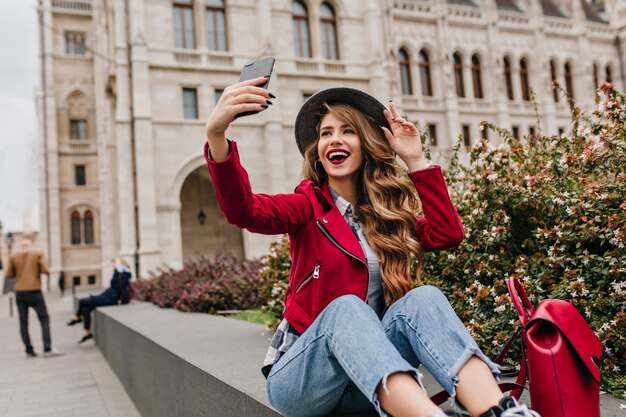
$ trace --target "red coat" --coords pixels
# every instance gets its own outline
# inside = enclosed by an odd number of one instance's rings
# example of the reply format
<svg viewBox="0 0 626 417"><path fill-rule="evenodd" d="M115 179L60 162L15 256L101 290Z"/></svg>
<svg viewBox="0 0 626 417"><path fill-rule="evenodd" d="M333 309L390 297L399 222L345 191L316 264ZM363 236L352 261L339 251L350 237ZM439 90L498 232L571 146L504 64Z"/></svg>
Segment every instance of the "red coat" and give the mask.
<svg viewBox="0 0 626 417"><path fill-rule="evenodd" d="M328 185L319 188L309 180L303 180L293 194L253 194L247 173L241 165L236 143L231 142L231 152L226 160L217 163L208 157L208 145L205 145L205 155L220 206L228 222L255 233L270 234L289 234L292 264L286 297L284 316L301 335L330 302L339 296L353 294L365 299L368 288L368 275L367 262L358 240L333 202ZM408 175L418 191L425 217L417 217L417 239L425 251L443 249L458 245L463 240L463 228L457 212L450 199L440 167L432 167Z"/></svg>

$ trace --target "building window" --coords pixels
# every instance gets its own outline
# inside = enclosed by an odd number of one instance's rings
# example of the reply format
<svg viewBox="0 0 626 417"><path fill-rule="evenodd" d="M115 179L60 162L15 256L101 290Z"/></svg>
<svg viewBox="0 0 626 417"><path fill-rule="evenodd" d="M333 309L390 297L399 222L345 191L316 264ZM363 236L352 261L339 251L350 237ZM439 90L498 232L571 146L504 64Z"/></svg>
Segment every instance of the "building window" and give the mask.
<svg viewBox="0 0 626 417"><path fill-rule="evenodd" d="M76 140L87 140L87 120L80 119L78 120L70 120L70 138Z"/></svg>
<svg viewBox="0 0 626 417"><path fill-rule="evenodd" d="M557 66L555 61L551 59L550 64L551 81L552 83L557 82L558 79L557 74ZM551 85L553 96L554 102L558 103L559 101L559 94L558 90Z"/></svg>
<svg viewBox="0 0 626 417"><path fill-rule="evenodd" d="M339 56L337 39L336 22L335 13L332 7L327 3L322 3L320 9L321 29L322 51L323 57L327 59L338 60Z"/></svg>
<svg viewBox="0 0 626 417"><path fill-rule="evenodd" d="M299 1L294 1L292 4L292 14L293 24L294 40L295 56L302 57L311 58L310 38L308 11L305 5Z"/></svg>
<svg viewBox="0 0 626 417"><path fill-rule="evenodd" d="M88 278L88 285L96 285L96 275L89 275Z"/></svg>
<svg viewBox="0 0 626 417"><path fill-rule="evenodd" d="M84 214L83 222L84 224L84 240L85 244L94 244L94 221L92 212L88 210Z"/></svg>
<svg viewBox="0 0 626 417"><path fill-rule="evenodd" d="M471 59L472 63L472 78L473 82L474 94L475 98L484 98L482 82L481 66L480 57L476 54L474 54Z"/></svg>
<svg viewBox="0 0 626 417"><path fill-rule="evenodd" d="M606 82L610 83L614 82L612 80L612 70L610 65L607 65L605 69L605 73L606 77L605 76Z"/></svg>
<svg viewBox="0 0 626 417"><path fill-rule="evenodd" d="M513 126L512 127L512 135L515 139L519 140L520 138L520 130L519 126L515 125Z"/></svg>
<svg viewBox="0 0 626 417"><path fill-rule="evenodd" d="M187 49L195 49L195 34L193 8L193 0L176 0L173 5L174 21L175 46L178 48Z"/></svg>
<svg viewBox="0 0 626 417"><path fill-rule="evenodd" d="M224 91L224 89L215 89L214 92L214 103L217 104L221 98L222 95Z"/></svg>
<svg viewBox="0 0 626 417"><path fill-rule="evenodd" d="M594 86L594 90L598 88L599 84L599 73L598 66L595 62L593 65L593 72Z"/></svg>
<svg viewBox="0 0 626 417"><path fill-rule="evenodd" d="M534 136L536 131L534 126L530 126L529 129L529 134L530 136Z"/></svg>
<svg viewBox="0 0 626 417"><path fill-rule="evenodd" d="M522 99L525 101L530 101L531 97L530 85L529 80L529 72L528 63L526 58L522 58L520 61L520 79L522 91Z"/></svg>
<svg viewBox="0 0 626 417"><path fill-rule="evenodd" d="M424 49L422 49L419 54L418 58L419 64L420 77L421 85L421 92L423 96L433 96L433 90L432 86L431 73L430 58L428 52Z"/></svg>
<svg viewBox="0 0 626 417"><path fill-rule="evenodd" d="M85 43L85 34L78 32L65 32L65 51L67 55L76 55L83 56L86 54Z"/></svg>
<svg viewBox="0 0 626 417"><path fill-rule="evenodd" d="M76 165L74 166L75 176L75 185L78 186L85 186L86 184L86 169L85 171L86 166L84 165Z"/></svg>
<svg viewBox="0 0 626 417"><path fill-rule="evenodd" d="M504 69L503 68L507 96L509 100L514 100L513 84L512 75L512 69L510 60L508 57L504 57L503 61L503 65Z"/></svg>
<svg viewBox="0 0 626 417"><path fill-rule="evenodd" d="M430 141L430 145L433 146L437 146L437 129L436 124L429 124L428 127L428 136Z"/></svg>
<svg viewBox="0 0 626 417"><path fill-rule="evenodd" d="M399 65L401 86L401 90L403 95L413 95L412 86L411 74L410 61L409 56L405 48L401 48L399 51Z"/></svg>
<svg viewBox="0 0 626 417"><path fill-rule="evenodd" d="M313 94L305 93L302 94L303 99L302 101L303 103L307 101L307 100L313 96Z"/></svg>
<svg viewBox="0 0 626 417"><path fill-rule="evenodd" d="M572 68L571 63L568 62L564 64L564 72L566 91L568 95L572 98L574 98L573 79Z"/></svg>
<svg viewBox="0 0 626 417"><path fill-rule="evenodd" d="M225 7L224 0L205 0L206 8L206 28L208 49L215 51L227 51L227 35L225 13Z"/></svg>
<svg viewBox="0 0 626 417"><path fill-rule="evenodd" d="M71 212L71 245L81 245L81 223L80 214L76 211Z"/></svg>
<svg viewBox="0 0 626 417"><path fill-rule="evenodd" d="M81 277L79 276L73 276L72 283L73 287L80 286L81 284Z"/></svg>
<svg viewBox="0 0 626 417"><path fill-rule="evenodd" d="M465 97L464 83L463 76L463 63L461 54L457 52L453 56L454 63L453 66L454 77L455 79L456 93L458 97Z"/></svg>
<svg viewBox="0 0 626 417"><path fill-rule="evenodd" d="M464 145L467 147L471 146L471 142L470 125L462 125L462 129L463 141Z"/></svg>
<svg viewBox="0 0 626 417"><path fill-rule="evenodd" d="M184 118L193 120L198 119L197 92L197 88L183 88L183 102Z"/></svg>
<svg viewBox="0 0 626 417"><path fill-rule="evenodd" d="M563 127L559 127L558 130L558 134L559 136L563 136L565 132L565 128Z"/></svg>
<svg viewBox="0 0 626 417"><path fill-rule="evenodd" d="M488 129L485 127L483 127L481 131L481 138L485 140L488 140Z"/></svg>

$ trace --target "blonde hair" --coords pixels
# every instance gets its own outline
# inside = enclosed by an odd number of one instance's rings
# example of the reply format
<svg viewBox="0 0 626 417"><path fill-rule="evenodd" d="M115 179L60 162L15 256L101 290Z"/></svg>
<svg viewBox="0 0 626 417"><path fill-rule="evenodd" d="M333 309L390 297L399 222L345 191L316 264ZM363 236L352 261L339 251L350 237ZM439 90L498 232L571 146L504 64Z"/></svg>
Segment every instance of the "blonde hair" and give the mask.
<svg viewBox="0 0 626 417"><path fill-rule="evenodd" d="M409 291L414 283L411 277L411 262L414 255L418 257L419 265L415 281L420 284L420 274L424 251L416 240L416 215L419 205L413 186L409 184L396 160L396 155L381 130L373 120L358 110L346 104L324 104L327 112L333 114L353 128L361 140L364 163L357 181L357 200L354 213L362 227L368 243L375 251L379 257L381 274L384 284L386 302L393 303ZM319 187L328 180L319 160L317 147L321 117L317 127L317 139L306 148L303 171L304 177L311 180Z"/></svg>

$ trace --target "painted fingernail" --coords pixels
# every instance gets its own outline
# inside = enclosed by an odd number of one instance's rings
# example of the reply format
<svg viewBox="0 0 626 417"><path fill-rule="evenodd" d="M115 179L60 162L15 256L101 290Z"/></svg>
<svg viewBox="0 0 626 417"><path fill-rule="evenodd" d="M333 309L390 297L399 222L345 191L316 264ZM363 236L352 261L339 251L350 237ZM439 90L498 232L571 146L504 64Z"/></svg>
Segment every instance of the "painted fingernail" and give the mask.
<svg viewBox="0 0 626 417"><path fill-rule="evenodd" d="M273 102L269 100L266 100L266 104L271 105L273 104Z"/></svg>
<svg viewBox="0 0 626 417"><path fill-rule="evenodd" d="M268 93L269 97L273 99L276 99L276 97L273 93L269 92Z"/></svg>
<svg viewBox="0 0 626 417"><path fill-rule="evenodd" d="M261 104L260 107L264 108L268 108L270 106L267 104Z"/></svg>
<svg viewBox="0 0 626 417"><path fill-rule="evenodd" d="M264 76L264 78L270 78L271 76L272 75L268 75Z"/></svg>

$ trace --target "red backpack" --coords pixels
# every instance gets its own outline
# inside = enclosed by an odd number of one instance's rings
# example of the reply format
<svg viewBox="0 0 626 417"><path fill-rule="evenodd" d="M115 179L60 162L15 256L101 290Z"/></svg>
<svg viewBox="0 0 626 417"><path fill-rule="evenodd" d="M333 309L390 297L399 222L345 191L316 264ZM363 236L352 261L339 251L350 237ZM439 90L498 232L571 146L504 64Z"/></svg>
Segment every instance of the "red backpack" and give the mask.
<svg viewBox="0 0 626 417"><path fill-rule="evenodd" d="M506 282L522 326L521 331L522 354L517 384L524 385L527 378L531 402L531 407L543 416L552 417L600 417L600 406L599 393L600 371L599 367L603 346L572 303L556 299L542 300L535 310L521 284L515 277L509 277ZM512 396L519 398L522 389L512 391ZM506 345L496 362L504 357L508 349Z"/></svg>

